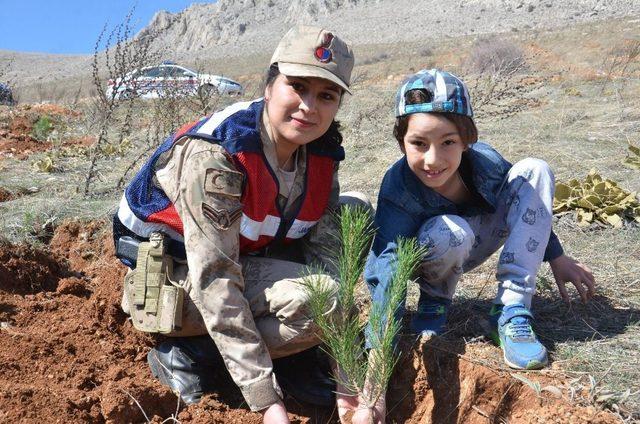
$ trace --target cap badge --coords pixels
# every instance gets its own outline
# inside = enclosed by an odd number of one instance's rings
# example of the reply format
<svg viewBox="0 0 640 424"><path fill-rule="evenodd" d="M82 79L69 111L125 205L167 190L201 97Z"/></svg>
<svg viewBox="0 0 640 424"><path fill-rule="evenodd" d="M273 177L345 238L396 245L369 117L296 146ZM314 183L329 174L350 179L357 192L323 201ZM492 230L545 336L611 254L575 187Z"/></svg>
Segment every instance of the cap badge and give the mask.
<svg viewBox="0 0 640 424"><path fill-rule="evenodd" d="M334 37L332 33L328 32L324 32L321 44L315 49L314 55L317 60L323 63L329 63L332 59L332 52L329 47Z"/></svg>

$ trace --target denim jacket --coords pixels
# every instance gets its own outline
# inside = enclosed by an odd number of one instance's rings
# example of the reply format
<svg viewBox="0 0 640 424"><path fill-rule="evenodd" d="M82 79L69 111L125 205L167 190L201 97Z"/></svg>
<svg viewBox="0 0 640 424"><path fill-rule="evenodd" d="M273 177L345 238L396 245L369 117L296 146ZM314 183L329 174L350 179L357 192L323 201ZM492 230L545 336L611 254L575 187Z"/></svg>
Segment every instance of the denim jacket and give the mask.
<svg viewBox="0 0 640 424"><path fill-rule="evenodd" d="M498 192L512 165L495 150L485 143L477 142L463 153L460 169L465 184L475 192L475 202L461 206L455 204L423 184L411 170L405 155L386 172L381 185L375 218L376 233L372 247L367 260L364 277L372 293L374 302L384 302L386 290L395 271L397 242L398 237L408 238L417 236L417 232L422 224L431 217L447 214L463 216L473 216L485 213L495 212ZM563 254L563 249L553 230L545 251L544 260L549 261Z"/></svg>

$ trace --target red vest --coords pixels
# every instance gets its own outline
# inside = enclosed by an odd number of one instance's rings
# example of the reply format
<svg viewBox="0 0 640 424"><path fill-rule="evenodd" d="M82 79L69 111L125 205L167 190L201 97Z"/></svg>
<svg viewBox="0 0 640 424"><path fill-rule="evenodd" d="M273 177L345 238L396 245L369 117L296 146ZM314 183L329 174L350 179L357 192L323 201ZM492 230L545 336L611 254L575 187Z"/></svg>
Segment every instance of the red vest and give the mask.
<svg viewBox="0 0 640 424"><path fill-rule="evenodd" d="M246 182L242 197L243 211L241 220L240 237L240 249L242 253L256 251L267 245L277 237L287 242L303 237L318 221L324 213L330 196L334 169L334 162L330 157L307 154L306 186L302 195L304 199L299 210L291 222L283 222L277 202L279 189L277 181L262 154L240 152L234 156L234 160L240 163L245 171Z"/></svg>
<svg viewBox="0 0 640 424"><path fill-rule="evenodd" d="M282 218L282 212L277 203L279 189L277 180L264 155L260 134L260 126L263 101L237 103L222 111L184 126L164 142L127 187L118 211L118 218L122 225L139 237L148 237L152 231L162 231L179 241L183 239L183 224L173 205L161 188L154 183L155 163L160 155L170 149L177 140L184 136L199 138L222 146L230 155L237 169L244 174L243 192L241 197L242 211L239 240L241 253L245 254L259 250L275 240L287 242L303 237L318 221L324 214L330 197L335 163L344 158L344 151L340 144L341 136L337 133L328 134L306 145L307 160L303 198L293 218L287 221Z"/></svg>

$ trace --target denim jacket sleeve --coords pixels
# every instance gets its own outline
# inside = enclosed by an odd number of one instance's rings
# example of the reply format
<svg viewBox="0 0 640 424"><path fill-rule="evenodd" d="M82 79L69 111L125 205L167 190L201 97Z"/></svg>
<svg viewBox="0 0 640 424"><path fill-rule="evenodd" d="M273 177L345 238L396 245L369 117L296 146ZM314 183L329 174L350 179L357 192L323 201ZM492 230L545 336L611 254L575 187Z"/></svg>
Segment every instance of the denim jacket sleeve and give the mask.
<svg viewBox="0 0 640 424"><path fill-rule="evenodd" d="M547 262L551 261L564 254L563 248L556 234L551 230L549 241L546 248L543 260Z"/></svg>

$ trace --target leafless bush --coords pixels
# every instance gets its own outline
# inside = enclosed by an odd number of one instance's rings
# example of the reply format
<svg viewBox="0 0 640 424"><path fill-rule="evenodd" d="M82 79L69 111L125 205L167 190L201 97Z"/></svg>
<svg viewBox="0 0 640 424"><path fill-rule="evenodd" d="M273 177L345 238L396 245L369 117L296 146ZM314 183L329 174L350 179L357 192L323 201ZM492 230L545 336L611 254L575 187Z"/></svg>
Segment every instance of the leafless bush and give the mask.
<svg viewBox="0 0 640 424"><path fill-rule="evenodd" d="M354 71L351 76L350 85L350 89L353 90L363 85L369 76L368 72L363 70L362 69L358 67L359 68L354 68Z"/></svg>
<svg viewBox="0 0 640 424"><path fill-rule="evenodd" d="M623 85L629 76L634 72L640 70L639 57L640 59L640 39L625 39L621 45L614 46L604 60L603 65L603 69L605 69L605 78L602 87L601 92L602 94L608 84L615 80L620 81Z"/></svg>
<svg viewBox="0 0 640 424"><path fill-rule="evenodd" d="M385 61L390 58L389 54L383 52L370 57L364 59L362 63L363 64L365 65L378 63L384 61Z"/></svg>
<svg viewBox="0 0 640 424"><path fill-rule="evenodd" d="M39 103L52 103L57 104L62 103L66 95L66 92L64 87L54 82L50 82L48 83L38 83L36 87L36 92L37 98Z"/></svg>
<svg viewBox="0 0 640 424"><path fill-rule="evenodd" d="M132 28L131 21L135 8L128 13L123 22L117 25L108 33L106 24L99 35L94 48L92 68L93 83L97 97L92 104L97 118L97 138L91 152L89 168L86 175L84 187L84 194L88 196L91 183L96 174L96 165L102 153L102 145L114 140L116 145L121 145L123 141L131 132L131 127L133 119L135 99L131 98L124 99L122 93L127 91L126 81L123 77L130 72L156 62L159 58L159 53L152 51L151 47L152 43L159 34L155 33L146 33L145 37L138 39L132 38ZM104 90L103 80L106 76L113 83L111 91L108 96Z"/></svg>
<svg viewBox="0 0 640 424"><path fill-rule="evenodd" d="M128 175L149 153L160 145L169 135L173 133L186 123L191 122L222 107L223 98L216 88L208 85L198 86L185 84L180 81L164 81L161 88L157 90L157 98L145 102L149 107L145 108L150 114L151 125L147 126L144 137L146 147L137 155L132 160L127 166L116 186L117 190L123 187ZM196 66L195 71L199 74L204 72L203 66Z"/></svg>
<svg viewBox="0 0 640 424"><path fill-rule="evenodd" d="M493 119L505 119L525 109L539 104L539 99L530 94L541 86L541 79L527 74L528 70L527 58L521 49L510 41L495 39L480 40L473 48L465 64L466 68L463 72L466 81L473 101L474 113L480 119L489 115Z"/></svg>
<svg viewBox="0 0 640 424"><path fill-rule="evenodd" d="M527 67L524 53L520 47L508 40L496 38L486 38L478 41L472 48L468 61L468 66L470 70L478 74L491 73L519 73L525 71Z"/></svg>

